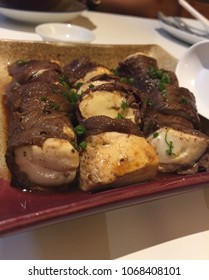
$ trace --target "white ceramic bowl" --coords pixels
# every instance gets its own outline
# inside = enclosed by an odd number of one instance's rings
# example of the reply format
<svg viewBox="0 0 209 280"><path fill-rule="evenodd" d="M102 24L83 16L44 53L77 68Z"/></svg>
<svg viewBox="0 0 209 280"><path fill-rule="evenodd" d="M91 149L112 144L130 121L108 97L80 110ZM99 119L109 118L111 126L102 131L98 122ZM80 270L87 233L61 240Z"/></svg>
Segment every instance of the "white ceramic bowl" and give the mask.
<svg viewBox="0 0 209 280"><path fill-rule="evenodd" d="M21 0L11 0L7 7L7 5L2 5L0 0L0 14L13 20L33 24L40 24L52 22L68 22L73 19L79 16L82 12L86 10L86 6L80 2L73 0L55 0L53 1L49 0L45 1L41 0L35 1L37 0L27 0L29 1ZM53 5L56 1L57 6L52 9L46 10L43 6L49 5ZM42 5L36 5L41 1L45 3ZM35 4L38 8L33 10ZM22 4L25 8L21 10ZM3 1L6 3L8 0ZM12 2L14 5L13 7ZM28 10L25 9L28 8Z"/></svg>
<svg viewBox="0 0 209 280"><path fill-rule="evenodd" d="M182 57L179 61L176 68L176 74L178 78L180 86L188 88L195 96L196 99L197 109L200 115L204 116L205 118L209 119L209 40L205 40L197 43L190 47Z"/></svg>
<svg viewBox="0 0 209 280"><path fill-rule="evenodd" d="M57 41L61 42L78 43L88 43L92 42L95 38L95 36L93 32L88 29L78 26L70 24L60 23L45 23L47 24L42 24L38 25L35 29L36 33L40 35L44 41Z"/></svg>

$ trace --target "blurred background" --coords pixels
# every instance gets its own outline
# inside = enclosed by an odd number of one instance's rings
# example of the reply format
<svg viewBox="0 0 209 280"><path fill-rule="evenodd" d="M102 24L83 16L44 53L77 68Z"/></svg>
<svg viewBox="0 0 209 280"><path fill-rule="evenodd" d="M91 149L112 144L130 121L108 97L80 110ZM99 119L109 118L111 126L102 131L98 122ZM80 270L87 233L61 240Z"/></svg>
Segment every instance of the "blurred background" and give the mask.
<svg viewBox="0 0 209 280"><path fill-rule="evenodd" d="M129 14L133 14L151 18L157 18L158 11L161 11L167 15L174 16L187 17L191 18L192 16L184 9L178 4L178 0L164 0L142 1L146 12L141 14L135 9L128 11L121 11L120 6L120 1L108 0L109 1L102 0L101 5L99 5L99 11L110 12L117 12L118 7L118 13ZM0 4L4 3L7 7L28 10L26 9L33 10L48 10L52 9L58 11L64 10L65 8L68 9L70 5L74 2L80 2L85 3L90 1L86 0L30 0L24 1L26 0L0 0ZM209 0L187 0L190 4L202 14L208 18L209 18ZM132 2L130 0L129 4L130 6ZM150 8L145 7L146 5Z"/></svg>
<svg viewBox="0 0 209 280"><path fill-rule="evenodd" d="M156 4L155 6L150 8L150 17L152 17L156 18L157 16L157 11L159 10L163 12L168 15L172 15L184 17L192 17L189 13L178 4L178 0L156 0ZM202 14L208 18L209 18L209 0L187 0L188 4L189 3Z"/></svg>

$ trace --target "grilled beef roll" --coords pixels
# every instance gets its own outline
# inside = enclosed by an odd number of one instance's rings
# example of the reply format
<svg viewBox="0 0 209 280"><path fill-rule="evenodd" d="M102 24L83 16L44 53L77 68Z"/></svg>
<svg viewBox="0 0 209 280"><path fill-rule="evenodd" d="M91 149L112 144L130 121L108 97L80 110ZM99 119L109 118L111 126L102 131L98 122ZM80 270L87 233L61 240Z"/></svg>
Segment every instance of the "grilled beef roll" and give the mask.
<svg viewBox="0 0 209 280"><path fill-rule="evenodd" d="M64 67L64 72L71 85L76 88L79 99L77 105L76 115L79 123L93 116L101 115L108 116L112 118L126 118L131 120L141 128L141 112L142 102L140 94L136 88L128 84L121 82L120 78L104 66L90 61L86 58L76 59Z"/></svg>
<svg viewBox="0 0 209 280"><path fill-rule="evenodd" d="M153 58L142 55L138 53L128 57L118 65L118 74L127 78L133 77L135 85L139 90L143 92L143 99L144 103L143 110L143 130L148 142L152 145L156 152L159 160L159 170L163 172L173 172L189 174L198 172L198 161L206 152L208 148L208 137L200 132L200 120L198 114L194 95L187 89L179 87L177 78L174 73L158 68L157 61Z"/></svg>
<svg viewBox="0 0 209 280"><path fill-rule="evenodd" d="M52 76L52 81L43 82L42 79L38 81L31 81L31 73L37 73L37 68L40 75L44 73L46 64L41 64L35 63L35 68L33 72L33 63L30 62L19 68L20 72L17 70L16 65L12 65L9 70L14 76L13 81L7 91L7 103L9 114L9 123L8 146L6 154L6 161L12 175L12 184L18 187L35 190L40 189L61 189L73 182L77 174L79 163L79 154L75 147L77 139L72 125L70 120L70 116L72 109L70 102L66 99L67 89L59 82L60 75L55 79L57 72ZM15 69L14 73L11 69Z"/></svg>
<svg viewBox="0 0 209 280"><path fill-rule="evenodd" d="M114 73L103 65L91 61L84 57L75 59L64 67L55 62L44 60L19 61L9 66L8 71L12 78L12 82L7 89L6 101L9 113L9 122L8 145L6 156L6 161L12 175L12 184L18 187L35 190L63 189L72 185L78 177L80 190L92 192L104 188L116 187L154 179L158 171L163 172L174 172L180 174L192 174L202 170L209 170L209 137L200 132L200 121L197 111L194 95L188 90L179 86L175 73L158 68L157 61L151 57L137 53L126 58L120 63Z"/></svg>
<svg viewBox="0 0 209 280"><path fill-rule="evenodd" d="M98 65L91 62L84 58L74 61L65 67L65 75L69 80L72 86L80 85L76 91L79 97L76 109L76 113L77 119L80 125L84 126L86 133L84 140L86 146L80 155L80 171L79 176L80 184L80 188L85 191L94 191L98 189L117 186L153 179L156 175L158 164L158 160L152 147L145 139L141 131L141 112L142 102L139 91L129 83L123 81L102 65Z"/></svg>
<svg viewBox="0 0 209 280"><path fill-rule="evenodd" d="M80 188L84 191L93 191L104 188L113 187L118 187L122 185L132 184L138 182L154 179L158 169L158 159L154 150L146 140L133 122L127 119L115 119L105 116L95 116L88 119L83 123L87 131L85 140L86 144L86 148L82 152L80 156L80 174L79 178L80 182Z"/></svg>
<svg viewBox="0 0 209 280"><path fill-rule="evenodd" d="M134 96L132 88L124 84L115 81L106 83L101 82L101 83L97 85L90 86L80 95L77 112L78 116L78 120L81 121L93 116L102 115L108 116L112 118L125 118L129 119L141 127L141 114L140 105L136 100Z"/></svg>

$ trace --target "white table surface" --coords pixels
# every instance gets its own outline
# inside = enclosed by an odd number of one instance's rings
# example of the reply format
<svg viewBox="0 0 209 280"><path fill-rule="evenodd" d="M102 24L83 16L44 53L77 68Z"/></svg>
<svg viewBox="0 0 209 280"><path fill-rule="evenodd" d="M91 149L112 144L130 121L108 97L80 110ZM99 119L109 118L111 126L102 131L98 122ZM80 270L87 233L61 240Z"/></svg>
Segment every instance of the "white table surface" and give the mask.
<svg viewBox="0 0 209 280"><path fill-rule="evenodd" d="M205 188L140 204L72 220L18 233L0 237L0 259L78 259L176 259L209 259L209 188ZM96 38L94 43L103 44L158 44L177 58L181 57L189 45L173 38L160 29L159 21L134 17L88 12L84 12L81 16L73 20L73 23L90 28L95 32ZM0 15L0 39L31 40L42 40L39 36L34 33L34 26L12 21Z"/></svg>

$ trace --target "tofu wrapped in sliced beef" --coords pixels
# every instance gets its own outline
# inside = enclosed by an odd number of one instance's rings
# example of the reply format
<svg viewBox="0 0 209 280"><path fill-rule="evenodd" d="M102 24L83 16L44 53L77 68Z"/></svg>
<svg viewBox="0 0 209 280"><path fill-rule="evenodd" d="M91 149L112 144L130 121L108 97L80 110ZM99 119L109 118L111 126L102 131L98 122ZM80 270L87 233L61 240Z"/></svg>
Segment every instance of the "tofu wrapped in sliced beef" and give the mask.
<svg viewBox="0 0 209 280"><path fill-rule="evenodd" d="M85 191L93 191L98 189L123 185L151 179L156 176L158 165L158 161L155 152L140 132L142 120L141 119L141 113L142 101L137 88L132 86L129 82L123 80L116 76L111 72L107 72L104 67L98 66L94 64L89 66L89 62L85 60L80 60L76 64L75 68L79 68L81 73L77 75L72 84L81 83L77 91L79 98L77 105L76 112L78 122L85 127L86 132L86 136L84 140L86 147L82 152L80 156L80 188ZM72 77L72 72L66 72L66 75Z"/></svg>
<svg viewBox="0 0 209 280"><path fill-rule="evenodd" d="M163 172L174 172L187 174L198 173L198 161L205 153L208 147L208 137L195 128L200 128L200 123L195 104L192 94L185 89L179 87L179 92L184 92L189 93L187 97L184 95L178 95L180 100L185 98L188 104L179 104L174 98L170 98L168 105L164 107L166 112L162 110L156 111L155 107L163 105L155 101L156 105L146 110L144 116L144 123L143 130L148 141L154 148L158 156L159 162L159 170ZM171 100L175 100L173 104ZM192 99L189 99L190 95Z"/></svg>
<svg viewBox="0 0 209 280"><path fill-rule="evenodd" d="M121 76L134 78L136 87L143 92L143 99L144 103L142 112L143 116L143 131L148 141L153 147L158 155L159 163L159 170L164 172L191 173L196 173L198 170L198 160L203 156L207 149L208 145L208 141L207 137L199 132L200 128L200 121L196 106L195 96L187 89L179 87L177 78L175 73L158 68L157 62L154 58L148 57L138 53L128 57L119 64L118 71Z"/></svg>
<svg viewBox="0 0 209 280"><path fill-rule="evenodd" d="M90 118L83 123L87 130L86 147L81 154L80 159L80 188L84 191L97 191L95 190L111 187L116 187L129 184L133 184L137 182L154 179L158 169L158 159L154 150L152 147L141 134L136 125L131 121L127 119L120 120L118 119L113 119L106 116L96 116Z"/></svg>
<svg viewBox="0 0 209 280"><path fill-rule="evenodd" d="M75 180L77 174L79 163L79 153L76 148L77 139L70 118L72 108L70 103L66 97L66 87L59 83L49 82L36 81L32 82L24 82L21 86L17 81L15 77L7 91L7 103L9 114L9 125L8 142L6 154L6 161L12 175L12 184L17 187L36 190L39 189L61 189L68 186ZM17 77L17 71L14 76ZM23 74L23 80L25 79Z"/></svg>
<svg viewBox="0 0 209 280"><path fill-rule="evenodd" d="M187 169L189 173L195 173L198 171L197 168L190 169L195 166L198 167L197 162L204 154L208 150L209 138L205 135L196 130L190 128L184 128L178 129L171 126L169 127L162 127L157 130L146 139L151 144L155 151L158 157L159 163L159 170L163 172L174 172L181 173L183 169L185 174Z"/></svg>
<svg viewBox="0 0 209 280"><path fill-rule="evenodd" d="M139 102L137 102L134 96L134 91L138 90L119 82L115 81L105 83L96 81L97 83L90 84L88 88L80 94L80 96L77 108L77 116L79 121L81 122L93 116L104 115L113 118L125 118L129 119L137 125L141 126L141 110Z"/></svg>
<svg viewBox="0 0 209 280"><path fill-rule="evenodd" d="M147 117L147 112L152 111L161 113L167 115L172 115L181 116L193 123L195 129L200 129L200 122L196 106L196 102L193 94L187 89L179 87L178 81L176 76L173 72L158 68L157 62L154 58L143 55L139 53L133 55L128 57L123 61L119 65L118 69L119 75L126 77L131 77L134 79L135 85L138 89L144 93L144 113L145 111L144 119L148 118Z"/></svg>
<svg viewBox="0 0 209 280"><path fill-rule="evenodd" d="M148 141L154 148L158 156L159 162L159 170L163 172L174 172L188 174L198 173L198 161L206 152L208 148L208 138L206 135L195 129L193 123L188 120L180 115L179 116L173 115L167 115L155 112L149 111L149 114L147 114L144 123L144 132L146 137Z"/></svg>
<svg viewBox="0 0 209 280"><path fill-rule="evenodd" d="M80 123L93 116L104 115L113 118L126 118L131 120L138 125L141 126L141 99L137 89L129 84L122 82L118 76L104 66L93 62L86 58L82 57L74 60L69 64L64 67L65 77L69 78L69 83L74 87L79 98L77 105L76 114L78 122Z"/></svg>

